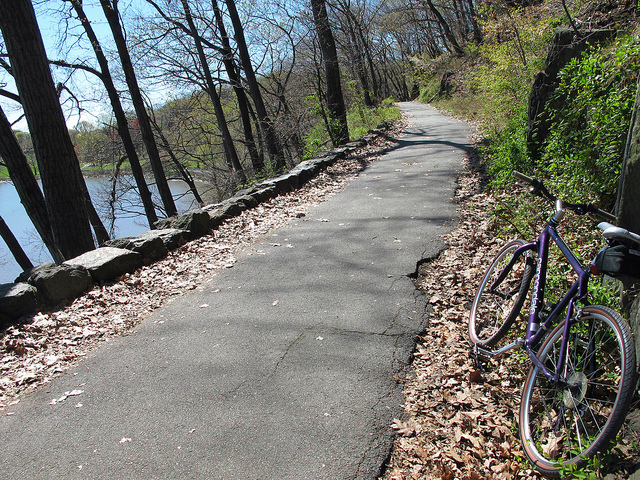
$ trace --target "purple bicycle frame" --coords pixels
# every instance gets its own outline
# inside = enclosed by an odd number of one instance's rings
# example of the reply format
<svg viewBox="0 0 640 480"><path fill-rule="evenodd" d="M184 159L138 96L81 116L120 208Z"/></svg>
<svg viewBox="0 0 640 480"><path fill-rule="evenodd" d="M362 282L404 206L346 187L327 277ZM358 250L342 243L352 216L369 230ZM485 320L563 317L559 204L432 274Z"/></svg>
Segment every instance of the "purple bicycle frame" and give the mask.
<svg viewBox="0 0 640 480"><path fill-rule="evenodd" d="M539 368L550 381L557 383L563 368L566 355L568 334L576 300L582 298L587 294L590 271L585 269L558 233L556 227L553 223L548 223L536 241L521 246L513 253L513 261L526 251L533 250L538 252L538 256L532 292L532 299L524 347L535 366ZM579 276L576 281L540 325L540 316L544 303L544 296L549 249L551 239L557 246ZM568 305L560 355L560 365L557 366L555 374L549 373L532 349L540 342L546 332L553 327L554 321ZM512 266L512 262L507 267Z"/></svg>

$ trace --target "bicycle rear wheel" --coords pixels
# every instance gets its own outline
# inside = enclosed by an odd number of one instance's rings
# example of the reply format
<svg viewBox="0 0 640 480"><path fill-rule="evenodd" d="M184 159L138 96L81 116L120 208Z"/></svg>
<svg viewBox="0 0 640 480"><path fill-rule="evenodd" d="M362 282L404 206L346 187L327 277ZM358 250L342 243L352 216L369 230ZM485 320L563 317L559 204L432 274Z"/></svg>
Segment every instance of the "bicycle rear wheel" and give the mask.
<svg viewBox="0 0 640 480"><path fill-rule="evenodd" d="M570 327L567 342L567 349L559 383L555 384L546 377L538 367L532 367L525 381L519 417L520 427L520 436L525 454L534 466L543 474L553 477L560 476L559 466L575 465L579 468L585 465L594 454L608 447L610 441L614 439L625 418L634 391L635 361L635 352L629 328L619 314L606 307L590 306L583 309L582 317ZM562 340L564 335L565 320L554 329L542 346L538 357L549 373L555 374L560 361Z"/></svg>
<svg viewBox="0 0 640 480"><path fill-rule="evenodd" d="M471 307L469 323L469 334L472 344L477 344L488 347L495 345L509 329L519 314L526 298L533 272L529 251L520 255L499 284L494 285L496 281L512 259L514 253L518 248L526 243L524 240L513 240L505 245L491 263L482 280Z"/></svg>

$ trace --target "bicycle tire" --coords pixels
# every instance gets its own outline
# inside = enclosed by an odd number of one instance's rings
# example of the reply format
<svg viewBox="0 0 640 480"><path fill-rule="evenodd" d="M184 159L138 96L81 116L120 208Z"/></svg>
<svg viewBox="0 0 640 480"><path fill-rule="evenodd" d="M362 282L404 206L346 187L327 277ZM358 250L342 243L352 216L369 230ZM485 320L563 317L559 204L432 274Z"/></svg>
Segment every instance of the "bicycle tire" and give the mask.
<svg viewBox="0 0 640 480"><path fill-rule="evenodd" d="M562 468L573 465L580 469L598 452L606 449L615 438L624 420L633 396L635 381L635 349L629 327L619 314L606 307L590 306L583 309L581 318L570 327L567 351L567 359L562 378L564 386L554 384L535 366L531 368L524 385L519 417L520 437L525 455L538 471L549 477L559 477ZM549 373L556 373L566 319L554 329L542 346L538 357Z"/></svg>
<svg viewBox="0 0 640 480"><path fill-rule="evenodd" d="M504 268L508 264L517 248L525 244L524 240L518 239L507 243L498 253L489 266L481 282L472 304L469 319L469 336L472 344L487 347L495 346L511 327L521 311L526 298L533 273L533 268L529 251L521 254L502 282L493 291L491 287Z"/></svg>

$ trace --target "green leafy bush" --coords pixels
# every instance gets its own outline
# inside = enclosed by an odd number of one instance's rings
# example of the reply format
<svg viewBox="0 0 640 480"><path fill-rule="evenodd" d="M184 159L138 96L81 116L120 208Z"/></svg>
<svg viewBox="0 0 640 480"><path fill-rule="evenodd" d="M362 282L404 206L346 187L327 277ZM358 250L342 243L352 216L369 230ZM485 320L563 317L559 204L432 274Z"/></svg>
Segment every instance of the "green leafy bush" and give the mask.
<svg viewBox="0 0 640 480"><path fill-rule="evenodd" d="M486 141L485 145L480 147L480 152L486 163L492 187L496 188L507 187L512 184L514 180L510 173L514 170L523 171L529 171L533 164L527 152L526 139L526 128L527 120L525 103L521 102L516 105L517 111L513 113L502 130L497 130Z"/></svg>
<svg viewBox="0 0 640 480"><path fill-rule="evenodd" d="M561 107L552 112L552 127L542 157L539 170L541 176L553 179L561 194L574 199L583 199L587 196L598 199L604 208L611 208L615 200L619 175L637 86L637 73L640 68L640 43L635 39L625 39L606 49L593 49L579 58L572 60L560 74L561 82L555 94L555 103Z"/></svg>

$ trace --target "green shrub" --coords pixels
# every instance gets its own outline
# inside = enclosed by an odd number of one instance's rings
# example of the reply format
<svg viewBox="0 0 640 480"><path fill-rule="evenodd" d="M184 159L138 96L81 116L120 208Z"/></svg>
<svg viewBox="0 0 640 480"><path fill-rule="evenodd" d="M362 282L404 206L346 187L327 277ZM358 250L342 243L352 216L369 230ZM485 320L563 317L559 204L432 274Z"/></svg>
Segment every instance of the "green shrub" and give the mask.
<svg viewBox="0 0 640 480"><path fill-rule="evenodd" d="M526 106L525 102L519 102L517 110L509 119L506 126L502 130L496 131L487 140L487 144L480 149L480 154L484 157L492 187L497 188L507 188L515 182L511 174L513 170L528 172L533 164L527 152L526 139L526 127L527 123Z"/></svg>
<svg viewBox="0 0 640 480"><path fill-rule="evenodd" d="M370 130L376 127L383 122L389 122L400 118L400 112L398 108L392 104L393 99L387 99L382 102L380 106L373 108L366 107L359 102L354 102L347 113L347 120L351 139L357 139L362 137ZM312 157L322 150L331 146L331 141L327 132L326 126L320 117L315 126L310 128L305 138L305 144L302 161ZM316 109L312 112L320 116L320 112L318 104L314 104Z"/></svg>
<svg viewBox="0 0 640 480"><path fill-rule="evenodd" d="M542 157L539 170L541 176L552 179L560 193L570 199L583 200L587 197L595 198L606 208L613 207L637 85L637 73L640 68L640 43L635 39L625 39L606 49L593 49L579 58L572 60L560 74L561 83L554 95L555 103L561 107L552 111L552 127Z"/></svg>

